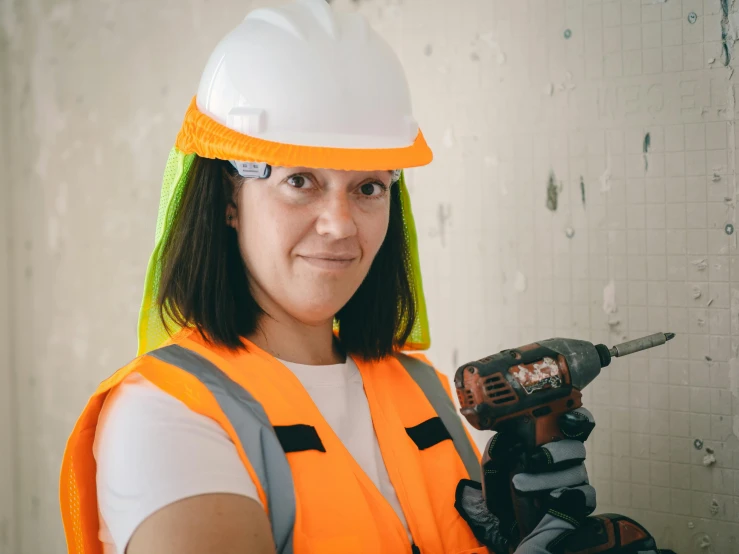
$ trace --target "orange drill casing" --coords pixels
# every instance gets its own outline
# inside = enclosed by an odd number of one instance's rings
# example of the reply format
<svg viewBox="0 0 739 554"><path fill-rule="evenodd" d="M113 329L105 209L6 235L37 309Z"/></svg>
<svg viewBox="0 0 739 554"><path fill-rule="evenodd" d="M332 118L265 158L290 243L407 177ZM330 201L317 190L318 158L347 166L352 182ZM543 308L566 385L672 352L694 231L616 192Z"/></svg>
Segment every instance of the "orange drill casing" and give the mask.
<svg viewBox="0 0 739 554"><path fill-rule="evenodd" d="M518 434L527 449L563 438L557 420L560 414L582 407L581 390L600 373L601 361L595 346L590 342L567 339L550 339L518 348L506 350L467 364L457 369L455 376L455 385L462 413L472 426L478 429L499 431L509 428Z"/></svg>

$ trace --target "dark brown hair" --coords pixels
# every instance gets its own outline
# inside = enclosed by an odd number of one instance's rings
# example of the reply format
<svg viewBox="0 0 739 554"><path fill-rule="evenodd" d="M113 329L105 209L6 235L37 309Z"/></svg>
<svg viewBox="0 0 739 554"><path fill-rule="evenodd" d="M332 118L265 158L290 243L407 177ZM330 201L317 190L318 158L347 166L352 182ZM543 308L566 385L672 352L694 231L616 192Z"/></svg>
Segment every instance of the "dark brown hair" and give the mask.
<svg viewBox="0 0 739 554"><path fill-rule="evenodd" d="M231 205L234 191L243 181L229 162L196 156L189 171L182 198L162 253L162 270L158 302L160 314L166 326L165 315L181 326L195 327L208 342L234 349L244 348L241 337L249 336L257 329L259 318L265 314L250 292L247 271L240 252L236 231L226 224L226 209ZM404 227L399 183L391 187L390 217L386 236L364 280L356 292L335 316L339 323L339 337L342 348L347 353L371 360L381 359L406 342L410 335L416 316L412 269Z"/></svg>

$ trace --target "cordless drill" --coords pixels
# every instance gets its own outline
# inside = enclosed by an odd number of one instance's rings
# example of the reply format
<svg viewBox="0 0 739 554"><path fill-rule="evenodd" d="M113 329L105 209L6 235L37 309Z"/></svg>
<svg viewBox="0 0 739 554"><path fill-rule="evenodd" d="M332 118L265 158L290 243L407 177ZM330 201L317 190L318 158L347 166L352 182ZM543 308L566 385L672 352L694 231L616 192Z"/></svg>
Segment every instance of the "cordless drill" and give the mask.
<svg viewBox="0 0 739 554"><path fill-rule="evenodd" d="M563 439L560 426L568 424L568 413L582 406L582 389L594 380L612 359L664 344L676 336L672 333L657 333L610 347L581 340L554 338L507 350L458 367L454 379L462 414L475 429L513 433L525 451L530 451L544 444ZM622 516L605 513L595 518L600 518L593 532L603 534L604 548L612 538L623 541L621 545L649 546L650 536L639 524ZM531 499L520 499L513 505L521 538L528 535L537 525L543 514L539 501ZM626 535L632 542L623 542ZM587 551L601 552L601 548Z"/></svg>

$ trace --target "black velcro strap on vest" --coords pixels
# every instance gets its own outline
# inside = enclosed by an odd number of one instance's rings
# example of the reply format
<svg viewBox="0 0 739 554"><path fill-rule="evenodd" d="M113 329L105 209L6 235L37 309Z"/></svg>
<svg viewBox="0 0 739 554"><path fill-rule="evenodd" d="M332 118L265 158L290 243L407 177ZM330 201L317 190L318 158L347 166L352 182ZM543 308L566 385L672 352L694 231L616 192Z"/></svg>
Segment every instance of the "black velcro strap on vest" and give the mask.
<svg viewBox="0 0 739 554"><path fill-rule="evenodd" d="M426 449L448 439L451 440L451 436L439 417L434 417L416 426L410 428L406 428L406 432L415 443L420 450Z"/></svg>
<svg viewBox="0 0 739 554"><path fill-rule="evenodd" d="M285 453L300 452L302 451L315 450L322 452L326 451L324 446L314 427L302 424L282 426L274 426L277 437Z"/></svg>

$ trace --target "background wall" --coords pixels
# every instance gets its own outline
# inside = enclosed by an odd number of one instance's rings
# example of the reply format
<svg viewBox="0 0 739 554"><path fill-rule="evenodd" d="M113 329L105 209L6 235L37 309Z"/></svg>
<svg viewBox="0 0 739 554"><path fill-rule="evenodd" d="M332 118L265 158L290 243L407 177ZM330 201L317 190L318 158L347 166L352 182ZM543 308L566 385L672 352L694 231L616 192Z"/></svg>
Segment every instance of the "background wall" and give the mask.
<svg viewBox="0 0 739 554"><path fill-rule="evenodd" d="M678 333L669 346L616 361L584 395L599 424L588 444L590 473L598 492L599 510L630 514L650 528L662 546L688 553L739 553L739 269L735 236L736 158L734 44L738 29L733 0L458 0L333 0L337 10L360 10L395 48L407 70L417 117L436 156L433 165L408 172L418 227L434 344L429 355L450 375L466 361L538 339L563 336L613 343L659 330ZM211 48L253 7L276 1L0 0L0 306L0 554L58 552L64 549L57 500L58 469L66 438L94 385L134 355L136 319L146 263L153 241L161 171Z"/></svg>
<svg viewBox="0 0 739 554"><path fill-rule="evenodd" d="M13 436L17 428L14 416L15 412L13 372L11 368L10 329L11 318L10 313L10 282L9 265L11 237L10 230L11 203L5 199L0 205L0 454L0 554L10 554L15 543L15 470L14 465L16 458L12 453L14 446ZM11 193L8 166L9 160L7 154L10 136L8 127L10 123L9 95L5 93L8 89L8 72L4 70L8 63L7 58L8 51L4 48L0 48L0 166L7 168L0 180L0 198L9 199Z"/></svg>

